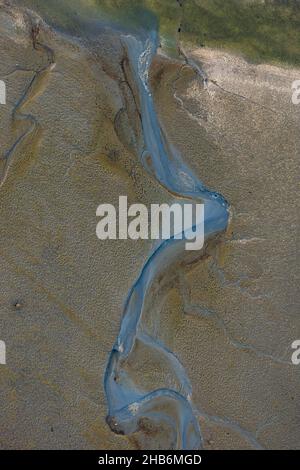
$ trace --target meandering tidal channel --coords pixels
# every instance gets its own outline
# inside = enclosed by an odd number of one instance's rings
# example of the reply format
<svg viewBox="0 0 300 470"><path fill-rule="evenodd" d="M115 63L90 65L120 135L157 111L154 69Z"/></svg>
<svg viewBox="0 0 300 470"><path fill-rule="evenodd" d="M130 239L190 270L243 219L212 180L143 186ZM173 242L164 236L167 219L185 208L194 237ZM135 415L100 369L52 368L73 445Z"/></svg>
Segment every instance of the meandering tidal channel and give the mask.
<svg viewBox="0 0 300 470"><path fill-rule="evenodd" d="M104 385L108 406L107 422L115 433L129 435L139 430L143 420L147 419L159 426L163 426L170 430L172 446L177 449L199 449L203 444L197 415L192 398L192 388L184 368L178 359L157 337L145 328L144 321L146 317L154 323L159 315L155 302L151 298L153 285L162 274L171 269L174 264L185 255L185 232L180 239L174 236L167 240L162 240L154 246L136 281L129 291L125 304L119 333L109 357L104 378ZM135 82L135 92L138 96L136 101L142 127L144 147L139 156L144 169L173 196L179 199L203 203L205 215L204 228L205 239L214 237L226 229L229 217L229 206L221 194L208 190L205 186L184 163L179 153L169 142L159 122L150 88L149 71L159 43L158 33L154 30L132 34L116 28L127 57L132 76ZM67 0L58 6L54 0L38 5L53 25L59 20L60 28L71 33L86 39L97 34L98 26L101 31L103 17L97 9L91 11L84 1ZM148 383L138 380L134 362L137 344L142 345L147 349L148 355L155 354L163 364L167 364L168 370L166 386L155 385L155 379ZM190 231L197 232L197 227L191 226ZM73 13L77 4L79 14ZM36 7L36 1L27 3Z"/></svg>
<svg viewBox="0 0 300 470"><path fill-rule="evenodd" d="M203 445L198 421L192 400L192 391L190 383L183 367L175 355L158 340L144 331L142 321L144 315L156 316L156 308L145 309L145 303L155 279L181 256L185 248L185 241L173 237L156 245L144 265L138 278L130 290L125 305L119 334L110 355L105 376L105 390L109 408L108 423L114 432L128 435L137 431L142 419L147 418L159 424L163 422L172 429L174 446L178 449L199 449ZM126 50L139 95L140 110L145 148L140 157L144 168L149 171L149 157L151 161L151 173L161 185L177 197L188 198L196 202L202 201L205 206L204 232L206 239L225 230L229 219L229 205L220 194L208 190L183 162L178 152L170 145L159 123L149 85L149 70L158 46L158 35L153 31L143 38L127 34L122 35L121 39ZM128 366L134 353L134 348L137 341L158 352L168 364L181 387L168 388L144 389L136 384ZM190 227L195 231L198 227Z"/></svg>

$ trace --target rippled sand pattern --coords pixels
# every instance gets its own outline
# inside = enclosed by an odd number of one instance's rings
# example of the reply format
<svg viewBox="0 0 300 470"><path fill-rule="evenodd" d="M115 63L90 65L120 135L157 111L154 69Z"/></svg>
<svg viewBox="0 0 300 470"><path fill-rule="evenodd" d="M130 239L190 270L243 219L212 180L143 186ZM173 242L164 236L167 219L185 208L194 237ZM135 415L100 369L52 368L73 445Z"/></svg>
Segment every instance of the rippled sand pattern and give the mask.
<svg viewBox="0 0 300 470"><path fill-rule="evenodd" d="M172 448L239 449L252 448L299 448L299 426L296 407L299 400L299 371L291 362L291 346L299 331L298 265L296 255L298 195L299 109L291 103L291 83L300 77L297 69L266 65L254 65L220 50L182 48L181 58L171 59L160 53L156 33L129 31L105 22L88 23L86 18L76 29L59 23L54 13L23 8L31 2L0 2L1 79L7 83L7 106L1 106L0 209L2 222L0 226L0 339L6 342L7 366L0 368L0 383L2 398L0 448L72 448L85 449ZM95 235L97 206L102 203L117 204L121 194L128 195L128 203L169 203L179 200L203 201L206 206L206 244L201 252L185 253L183 242L172 240L153 246L152 241L99 241Z"/></svg>

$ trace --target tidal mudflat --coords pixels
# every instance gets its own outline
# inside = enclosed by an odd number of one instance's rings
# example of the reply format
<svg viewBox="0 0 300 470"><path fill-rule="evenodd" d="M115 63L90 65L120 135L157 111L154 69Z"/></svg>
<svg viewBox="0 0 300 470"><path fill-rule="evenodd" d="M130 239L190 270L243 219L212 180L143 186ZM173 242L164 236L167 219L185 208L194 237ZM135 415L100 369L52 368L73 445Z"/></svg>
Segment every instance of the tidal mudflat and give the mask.
<svg viewBox="0 0 300 470"><path fill-rule="evenodd" d="M106 2L61 1L0 2L1 78L7 85L7 104L1 107L0 209L1 213L0 339L5 341L7 362L0 370L2 400L0 448L157 449L192 449L299 448L299 368L291 362L291 345L300 333L297 254L298 204L299 108L292 103L292 83L299 78L299 69L289 61L273 62L279 54L265 55L260 63L230 48L198 47L191 34L187 41L180 25L171 39L164 30L163 13L147 9L138 22L132 12L115 14ZM125 193L130 203L202 202L205 206L205 244L200 252L187 253L183 240L98 240L96 236L96 209L101 202L118 205L119 197ZM175 1L179 22L184 24L181 7Z"/></svg>

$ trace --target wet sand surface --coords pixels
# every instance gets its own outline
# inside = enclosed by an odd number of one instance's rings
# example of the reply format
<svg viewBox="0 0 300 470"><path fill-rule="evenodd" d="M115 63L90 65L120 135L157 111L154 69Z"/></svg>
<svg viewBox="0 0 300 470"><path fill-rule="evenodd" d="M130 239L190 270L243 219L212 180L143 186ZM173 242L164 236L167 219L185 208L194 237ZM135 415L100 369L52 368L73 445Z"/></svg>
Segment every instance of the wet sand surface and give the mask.
<svg viewBox="0 0 300 470"><path fill-rule="evenodd" d="M1 369L1 448L54 448L109 449L174 447L169 428L144 420L138 431L126 436L114 434L106 423L107 405L104 389L104 376L109 355L118 335L125 300L151 250L151 241L99 241L95 235L97 206L104 202L118 204L119 195L128 194L129 203L140 202L145 204L171 202L175 197L145 170L138 157L144 139L139 118L139 97L128 67L129 84L124 82L124 52L118 32L106 27L92 39L73 37L49 26L34 14L2 3L0 12L1 78L7 82L7 106L1 106L1 197L0 333L7 346L7 366ZM150 78L156 110L169 142L178 148L185 161L206 186L221 193L231 203L232 219L226 234L206 246L197 261L179 260L152 286L147 302L158 313L147 326L180 360L191 383L195 408L206 448L299 448L299 371L291 362L291 343L299 337L297 240L299 131L300 109L291 103L291 83L300 76L298 69L252 64L226 53L203 48L188 53L207 75L207 87L191 67L159 55L153 61ZM174 376L158 354L137 343L131 372L157 389L162 386L176 387Z"/></svg>

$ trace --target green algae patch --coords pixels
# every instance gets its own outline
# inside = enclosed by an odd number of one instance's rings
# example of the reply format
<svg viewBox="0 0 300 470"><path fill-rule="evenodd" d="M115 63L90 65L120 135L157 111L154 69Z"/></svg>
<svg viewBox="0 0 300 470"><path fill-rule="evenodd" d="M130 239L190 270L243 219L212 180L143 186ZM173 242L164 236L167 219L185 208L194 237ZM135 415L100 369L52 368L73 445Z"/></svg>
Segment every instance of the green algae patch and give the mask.
<svg viewBox="0 0 300 470"><path fill-rule="evenodd" d="M263 2L259 1L223 0L188 0L183 3L183 17L181 27L182 38L198 45L223 48L243 54L249 59L255 62L282 62L296 65L300 63L300 1L269 1Z"/></svg>
<svg viewBox="0 0 300 470"><path fill-rule="evenodd" d="M257 63L262 62L285 63L293 65L300 65L300 0L294 0L139 0L63 0L23 0L23 5L34 8L39 12L51 23L75 33L82 28L82 23L89 27L90 22L109 22L134 31L155 29L159 31L164 48L169 52L176 52L178 40L197 47L206 46L225 49L243 55L249 60Z"/></svg>

